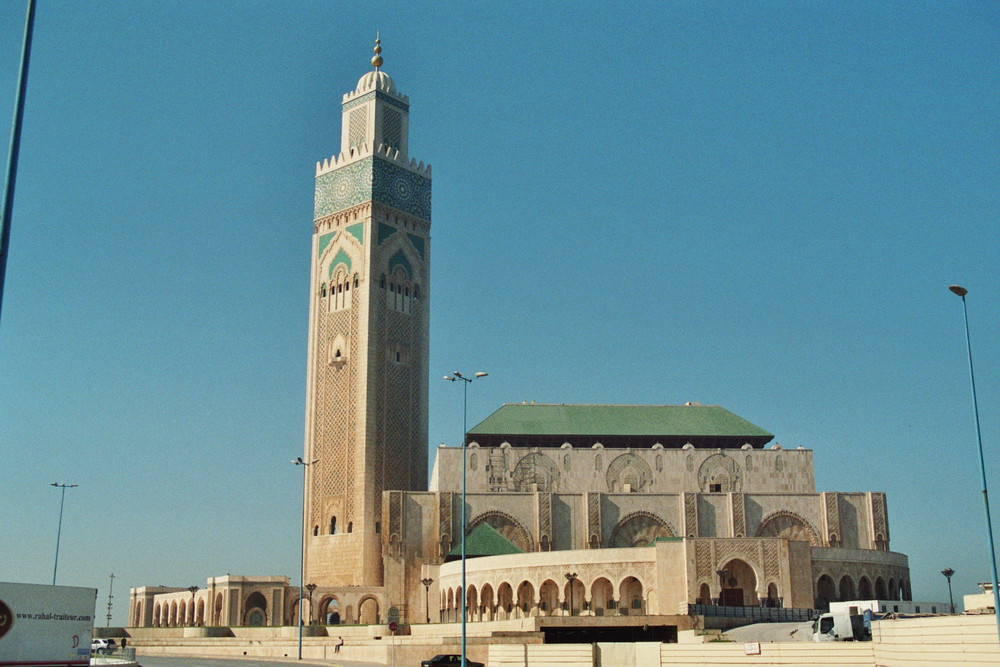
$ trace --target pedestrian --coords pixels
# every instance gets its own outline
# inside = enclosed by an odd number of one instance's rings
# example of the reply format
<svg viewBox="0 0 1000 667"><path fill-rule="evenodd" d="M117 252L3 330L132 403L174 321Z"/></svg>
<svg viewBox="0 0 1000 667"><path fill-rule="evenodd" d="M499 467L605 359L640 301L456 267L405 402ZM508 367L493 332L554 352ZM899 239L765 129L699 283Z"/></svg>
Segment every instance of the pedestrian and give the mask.
<svg viewBox="0 0 1000 667"><path fill-rule="evenodd" d="M344 640L342 636L337 637L339 640L335 647L335 653L339 653L341 648L344 644Z"/></svg>

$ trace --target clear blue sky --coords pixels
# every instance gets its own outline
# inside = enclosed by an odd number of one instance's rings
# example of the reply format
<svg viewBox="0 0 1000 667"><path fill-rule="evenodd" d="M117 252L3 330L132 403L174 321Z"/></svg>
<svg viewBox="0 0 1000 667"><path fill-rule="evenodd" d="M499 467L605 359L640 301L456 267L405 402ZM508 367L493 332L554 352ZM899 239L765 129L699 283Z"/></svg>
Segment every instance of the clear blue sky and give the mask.
<svg viewBox="0 0 1000 667"><path fill-rule="evenodd" d="M430 445L457 443L461 434L461 389L437 379L451 370L491 372L470 389L470 425L506 401L719 404L772 432L783 446L814 449L818 490L888 492L892 549L909 555L915 598L947 599L941 568L953 567L958 598L989 574L961 306L948 284L966 285L990 484L1000 498L1000 270L1000 58L1000 6L993 2L837 3L542 3L527 9L501 3L146 2L39 0L0 340L0 579L50 582L60 497L50 482L79 483L67 496L58 583L98 587L103 606L110 572L116 573L115 624L124 622L128 586L200 584L210 575L284 573L297 580L301 476L287 461L302 452L314 163L339 150L340 99L368 69L375 28L381 29L386 70L411 100L411 155L434 166ZM25 2L0 2L0 123L11 117Z"/></svg>

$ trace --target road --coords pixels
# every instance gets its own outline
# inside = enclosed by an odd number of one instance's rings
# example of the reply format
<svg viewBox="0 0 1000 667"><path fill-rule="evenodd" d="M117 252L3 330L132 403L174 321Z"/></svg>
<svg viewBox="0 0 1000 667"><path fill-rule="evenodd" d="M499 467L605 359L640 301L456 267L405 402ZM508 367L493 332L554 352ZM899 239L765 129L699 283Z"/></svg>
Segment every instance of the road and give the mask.
<svg viewBox="0 0 1000 667"><path fill-rule="evenodd" d="M344 661L332 661L326 662L310 660L299 661L286 659L274 660L256 658L240 659L229 659L190 657L149 656L138 655L136 659L141 667L294 667L301 667L305 665L324 665L328 667L373 667L372 663Z"/></svg>

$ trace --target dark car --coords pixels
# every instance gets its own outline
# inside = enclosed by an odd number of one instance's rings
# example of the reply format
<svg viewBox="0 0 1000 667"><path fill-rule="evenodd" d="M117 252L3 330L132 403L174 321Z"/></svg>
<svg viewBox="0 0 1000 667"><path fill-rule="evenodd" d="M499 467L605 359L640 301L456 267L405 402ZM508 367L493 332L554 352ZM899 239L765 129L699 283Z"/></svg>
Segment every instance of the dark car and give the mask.
<svg viewBox="0 0 1000 667"><path fill-rule="evenodd" d="M421 662L421 667L461 667L461 655L451 654L442 654ZM473 661L466 658L466 667L484 667L483 663Z"/></svg>

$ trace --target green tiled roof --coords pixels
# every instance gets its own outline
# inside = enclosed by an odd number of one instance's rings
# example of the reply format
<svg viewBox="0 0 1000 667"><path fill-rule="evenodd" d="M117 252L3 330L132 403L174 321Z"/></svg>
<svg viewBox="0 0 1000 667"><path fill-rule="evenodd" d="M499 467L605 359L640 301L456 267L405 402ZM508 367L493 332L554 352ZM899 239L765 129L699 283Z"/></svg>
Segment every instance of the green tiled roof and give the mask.
<svg viewBox="0 0 1000 667"><path fill-rule="evenodd" d="M550 435L581 436L688 436L773 438L772 434L719 406L685 405L679 406L625 405L533 404L506 404L470 430L469 436L501 434L545 436Z"/></svg>
<svg viewBox="0 0 1000 667"><path fill-rule="evenodd" d="M518 547L487 523L483 522L466 536L466 558L485 556L500 555L523 553ZM461 542L458 542L448 555L448 559L461 558Z"/></svg>

